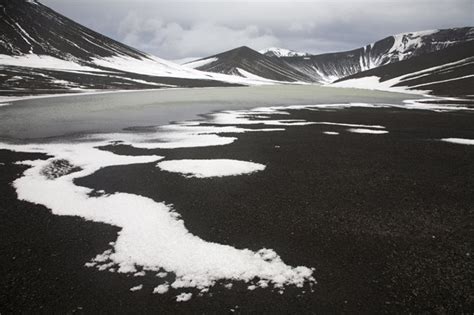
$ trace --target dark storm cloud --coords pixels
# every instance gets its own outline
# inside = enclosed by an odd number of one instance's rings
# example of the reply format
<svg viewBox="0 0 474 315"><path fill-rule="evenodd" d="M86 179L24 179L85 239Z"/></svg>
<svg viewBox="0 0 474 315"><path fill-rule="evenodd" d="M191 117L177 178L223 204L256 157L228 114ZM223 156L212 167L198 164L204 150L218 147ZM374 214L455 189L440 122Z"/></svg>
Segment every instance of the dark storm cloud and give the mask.
<svg viewBox="0 0 474 315"><path fill-rule="evenodd" d="M243 45L258 49L275 46L316 53L352 49L393 34L411 31L472 25L474 20L474 0L373 0L281 1L202 1L120 0L42 0L43 3L83 24L122 42L164 58L173 59L188 57L205 56Z"/></svg>

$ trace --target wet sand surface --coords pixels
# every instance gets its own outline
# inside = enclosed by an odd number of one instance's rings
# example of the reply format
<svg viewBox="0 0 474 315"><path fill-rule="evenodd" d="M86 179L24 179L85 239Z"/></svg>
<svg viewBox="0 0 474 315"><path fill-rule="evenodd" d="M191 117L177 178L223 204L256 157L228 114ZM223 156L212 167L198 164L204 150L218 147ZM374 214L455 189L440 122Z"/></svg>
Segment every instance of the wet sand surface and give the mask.
<svg viewBox="0 0 474 315"><path fill-rule="evenodd" d="M85 268L84 263L108 248L108 243L115 240L119 229L103 224L87 222L79 218L54 216L44 207L17 200L10 182L19 176L26 167L13 164L15 160L36 159L40 155L0 152L0 182L1 240L0 311L84 312L215 313L342 313L468 313L474 310L472 290L472 217L474 210L474 147L442 142L436 139L452 137L474 139L474 115L468 112L440 113L414 110L351 108L337 111L291 111L291 118L318 121L383 125L390 133L382 135L348 133L346 127L315 125L286 127L286 131L277 132L234 134L238 141L226 146L166 150L146 150L123 146L111 146L103 148L121 154L158 154L170 159L209 159L226 158L257 162L267 166L265 171L250 175L208 179L186 178L178 174L161 171L155 163L105 168L90 176L76 180L76 184L108 192L129 192L172 204L181 215L189 231L205 240L255 250L265 247L274 249L287 264L315 267L314 276L318 282L313 290L288 287L283 294L271 289L247 290L246 284L236 283L230 291L218 285L210 289L211 294L200 297L196 295L187 303L177 303L174 289L163 295L152 294L152 290L159 282L155 276L135 277ZM144 284L143 291L129 292L130 287ZM323 131L338 131L338 136L324 135Z"/></svg>

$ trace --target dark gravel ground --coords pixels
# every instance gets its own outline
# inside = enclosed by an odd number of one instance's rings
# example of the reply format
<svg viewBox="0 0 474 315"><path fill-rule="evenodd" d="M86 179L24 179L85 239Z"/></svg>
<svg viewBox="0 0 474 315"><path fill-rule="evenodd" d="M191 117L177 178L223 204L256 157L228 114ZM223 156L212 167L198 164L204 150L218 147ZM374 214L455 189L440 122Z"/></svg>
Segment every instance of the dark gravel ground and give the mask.
<svg viewBox="0 0 474 315"><path fill-rule="evenodd" d="M137 278L84 268L83 263L108 248L108 243L115 240L118 229L107 225L88 222L78 218L52 216L46 208L17 200L10 182L19 176L25 167L12 164L13 161L35 158L39 155L0 152L0 201L0 271L0 312L111 313L226 313L232 310L244 313L472 313L474 309L472 254L474 199L474 147L435 141L444 137L474 138L474 114L465 112L447 113L389 109L349 109L336 111L294 111L292 117L311 120L384 125L391 132L385 135L351 134L342 127L319 125L287 128L285 132L238 134L239 140L229 146L168 150L140 150L122 146L104 148L123 154L160 154L169 159L192 158L232 158L267 164L266 170L252 175L212 179L188 179L178 175L161 171L152 164L109 167L76 182L81 185L108 192L123 191L142 195L173 204L191 232L207 240L255 250L265 247L274 249L288 264L315 267L316 286L314 291L289 288L283 295L269 289L246 290L244 284L236 284L231 291L217 286L210 291L212 296L194 297L187 303L175 303L175 290L160 296L151 293L158 280L153 275ZM129 292L130 287L144 283L143 291ZM340 136L325 136L321 131L340 131Z"/></svg>

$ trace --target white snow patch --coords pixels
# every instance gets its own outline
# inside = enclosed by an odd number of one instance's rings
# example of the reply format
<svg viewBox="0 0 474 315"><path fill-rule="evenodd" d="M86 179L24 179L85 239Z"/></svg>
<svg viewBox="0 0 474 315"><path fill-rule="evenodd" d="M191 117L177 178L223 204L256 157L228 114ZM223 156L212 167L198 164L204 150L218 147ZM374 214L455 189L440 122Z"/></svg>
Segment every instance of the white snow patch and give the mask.
<svg viewBox="0 0 474 315"><path fill-rule="evenodd" d="M156 294L164 294L168 292L169 290L169 285L167 284L161 284L163 285L158 285L158 286L154 288L153 293Z"/></svg>
<svg viewBox="0 0 474 315"><path fill-rule="evenodd" d="M214 177L233 176L253 173L258 171L262 171L265 169L265 165L251 162L226 159L202 160L176 160L164 161L157 164L160 169L170 172L180 173L187 177L205 178Z"/></svg>
<svg viewBox="0 0 474 315"><path fill-rule="evenodd" d="M474 145L474 139L456 138L444 138L440 140L442 141L456 144L469 145Z"/></svg>
<svg viewBox="0 0 474 315"><path fill-rule="evenodd" d="M330 125L348 127L357 127L368 128L381 129L385 129L385 127L380 125L374 125L356 124L346 123L328 122L314 122L314 124L323 125Z"/></svg>
<svg viewBox="0 0 474 315"><path fill-rule="evenodd" d="M50 56L46 55L26 54L27 55L13 56L0 54L0 65L5 66L12 66L25 67L40 68L56 70L69 70L82 71L99 72L103 72L101 70L82 65L73 61L64 60Z"/></svg>
<svg viewBox="0 0 474 315"><path fill-rule="evenodd" d="M134 292L137 291L141 290L143 287L143 286L141 283L140 285L130 288L130 291Z"/></svg>
<svg viewBox="0 0 474 315"><path fill-rule="evenodd" d="M308 56L311 54L303 52L298 52L291 50L282 48L274 47L270 47L265 49L259 50L259 53L264 54L271 52L276 57L301 57Z"/></svg>
<svg viewBox="0 0 474 315"><path fill-rule="evenodd" d="M351 79L338 82L330 84L331 87L352 88L374 90L378 90L392 92L411 94L420 94L424 95L429 93L431 91L411 90L405 87L394 87L393 85L397 84L400 82L399 78L392 79L385 81L381 82L379 77L375 76L367 76L367 77Z"/></svg>
<svg viewBox="0 0 474 315"><path fill-rule="evenodd" d="M192 293L181 293L180 295L176 296L176 301L179 302L184 302L189 301L192 297Z"/></svg>
<svg viewBox="0 0 474 315"><path fill-rule="evenodd" d="M388 132L389 131L381 130L376 130L360 128L352 128L347 130L350 131L348 132L363 134L387 134Z"/></svg>

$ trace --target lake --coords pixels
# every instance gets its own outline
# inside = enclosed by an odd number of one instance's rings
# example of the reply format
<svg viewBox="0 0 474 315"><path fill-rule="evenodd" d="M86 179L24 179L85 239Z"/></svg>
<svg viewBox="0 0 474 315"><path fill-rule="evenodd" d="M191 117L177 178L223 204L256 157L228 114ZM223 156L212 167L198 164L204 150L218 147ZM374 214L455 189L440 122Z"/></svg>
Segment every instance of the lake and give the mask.
<svg viewBox="0 0 474 315"><path fill-rule="evenodd" d="M201 114L228 109L243 109L263 106L325 104L360 102L401 104L403 100L419 98L417 96L404 94L365 90L333 88L313 85L281 85L275 86L217 88L176 89L124 92L86 95L60 96L24 100L12 102L12 105L0 107L0 138L14 140L40 139L100 132L116 132L128 127L162 125L170 122L192 119Z"/></svg>

